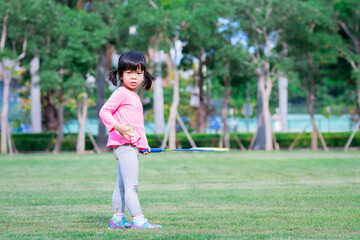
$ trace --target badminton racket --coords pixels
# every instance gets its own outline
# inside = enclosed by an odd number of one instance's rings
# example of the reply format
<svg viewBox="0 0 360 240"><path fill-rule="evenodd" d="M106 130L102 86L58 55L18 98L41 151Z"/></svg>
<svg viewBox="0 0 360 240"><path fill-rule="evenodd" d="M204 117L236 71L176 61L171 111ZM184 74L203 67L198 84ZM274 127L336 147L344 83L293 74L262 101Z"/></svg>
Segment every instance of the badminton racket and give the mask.
<svg viewBox="0 0 360 240"><path fill-rule="evenodd" d="M158 152L163 152L180 151L199 151L214 152L229 151L229 149L228 148L224 148L208 147L198 147L198 148L180 149L173 149L155 148L151 148L150 151L151 153ZM139 152L142 153L147 152L148 150L146 149Z"/></svg>

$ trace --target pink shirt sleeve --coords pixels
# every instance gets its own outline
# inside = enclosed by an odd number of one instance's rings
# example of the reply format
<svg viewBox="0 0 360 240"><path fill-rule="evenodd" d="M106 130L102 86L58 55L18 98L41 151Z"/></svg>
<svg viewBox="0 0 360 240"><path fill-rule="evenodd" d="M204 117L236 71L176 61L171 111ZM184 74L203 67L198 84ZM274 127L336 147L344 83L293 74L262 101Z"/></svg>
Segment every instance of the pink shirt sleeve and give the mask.
<svg viewBox="0 0 360 240"><path fill-rule="evenodd" d="M113 92L113 93L107 101L100 110L99 115L103 122L106 127L109 131L110 132L114 130L114 126L118 123L113 116L120 106L124 103L125 99L125 98L124 94L120 91L120 88Z"/></svg>

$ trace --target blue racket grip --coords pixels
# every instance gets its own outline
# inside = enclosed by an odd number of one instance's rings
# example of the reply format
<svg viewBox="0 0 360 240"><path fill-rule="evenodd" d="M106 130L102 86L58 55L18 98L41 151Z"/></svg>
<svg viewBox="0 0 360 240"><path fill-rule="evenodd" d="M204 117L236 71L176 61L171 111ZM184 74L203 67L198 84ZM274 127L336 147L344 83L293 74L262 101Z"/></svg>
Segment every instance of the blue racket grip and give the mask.
<svg viewBox="0 0 360 240"><path fill-rule="evenodd" d="M152 153L155 152L164 152L165 150L166 149L158 148L151 148L150 152ZM140 153L148 152L150 150L148 149L140 151Z"/></svg>

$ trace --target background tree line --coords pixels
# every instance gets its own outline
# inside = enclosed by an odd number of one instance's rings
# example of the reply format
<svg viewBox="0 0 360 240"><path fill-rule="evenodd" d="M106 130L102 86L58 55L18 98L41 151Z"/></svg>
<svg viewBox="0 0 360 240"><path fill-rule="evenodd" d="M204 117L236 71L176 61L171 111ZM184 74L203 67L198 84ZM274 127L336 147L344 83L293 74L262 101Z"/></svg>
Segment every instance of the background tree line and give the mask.
<svg viewBox="0 0 360 240"><path fill-rule="evenodd" d="M240 107L246 100L246 85L250 85L251 91L261 97L252 98L252 104L261 106L261 110L257 112L260 126L264 127L264 135L254 134L266 140L265 149L271 151L277 146L271 125L271 114L277 102L276 83L280 77L288 79L289 98L305 99L313 128L313 149L316 149L318 137L326 151L327 147L314 119L315 107L321 103L332 107L340 112L353 110L359 116L360 96L360 34L359 30L360 4L357 0L338 0L334 1L316 0L303 1L297 0L282 1L278 0L209 0L173 0L125 1L105 0L101 1L79 0L49 0L37 1L5 0L0 3L0 27L1 33L0 52L2 75L4 86L1 119L1 151L6 154L8 147L8 98L11 81L21 81L21 85L28 86L27 94L31 99L32 123L34 131L42 131L41 112L46 112L45 128L58 131L54 153L60 152L63 139L64 121L67 114L77 118L80 126L77 141L77 152L84 153L87 112L89 105L100 108L111 91L107 87L106 72L113 68L112 57L114 52L120 53L132 49L143 52L148 59L151 72L156 76L152 94L140 92L142 99L151 99L148 115L155 120L155 133L163 133L166 119L168 128L170 149L175 147L176 122L179 116L192 117L192 128L199 133L204 133L212 110L211 101L215 97L224 99L221 114L223 125L220 146L230 147L229 130L227 120L230 106ZM199 105L192 108L179 90L190 84L199 89ZM96 140L100 150L106 148L106 135L104 126L99 122L99 134ZM182 79L178 71L194 70L190 81ZM175 51L178 43L182 44L181 53ZM26 70L17 70L20 65ZM358 123L354 132L360 127Z"/></svg>

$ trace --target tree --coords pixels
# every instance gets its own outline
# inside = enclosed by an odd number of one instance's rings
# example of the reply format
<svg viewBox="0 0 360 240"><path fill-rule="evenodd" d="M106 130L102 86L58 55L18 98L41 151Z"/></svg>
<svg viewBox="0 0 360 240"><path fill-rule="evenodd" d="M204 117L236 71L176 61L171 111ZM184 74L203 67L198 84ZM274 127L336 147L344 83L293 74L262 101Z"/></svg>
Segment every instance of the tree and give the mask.
<svg viewBox="0 0 360 240"><path fill-rule="evenodd" d="M343 43L338 47L340 54L340 56L344 58L348 61L352 68L352 77L355 82L355 87L357 94L357 107L359 119L354 130L345 147L345 151L348 149L355 134L360 126L360 31L359 27L360 15L360 2L355 0L348 0L346 1L336 1L333 6L334 10L335 19L337 23L340 27L340 33L342 37Z"/></svg>
<svg viewBox="0 0 360 240"><path fill-rule="evenodd" d="M64 88L67 89L66 93L67 97L75 102L76 107L77 111L77 116L79 124L79 128L77 141L76 152L79 154L85 153L85 137L87 113L89 101L88 100L88 95L91 90L91 86L86 85L86 81L85 81L84 77L75 72L69 80L64 83Z"/></svg>
<svg viewBox="0 0 360 240"><path fill-rule="evenodd" d="M182 1L173 1L172 3L164 6L166 13L166 30L163 35L168 47L165 55L166 61L170 67L169 69L172 74L170 74L173 78L173 99L170 110L168 122L168 132L166 132L163 141L162 147L164 147L164 139L166 142L166 137L169 132L169 148L176 148L176 120L178 115L178 111L177 109L180 101L179 86L179 75L177 63L180 57L177 52L179 50L177 46L177 41L179 40L183 23L183 17L185 14L186 10L182 4ZM173 54L170 53L171 47Z"/></svg>
<svg viewBox="0 0 360 240"><path fill-rule="evenodd" d="M237 13L237 18L240 27L246 36L247 38L247 46L251 56L253 65L255 65L255 72L258 78L258 87L261 93L262 115L257 117L263 117L265 130L265 148L268 152L273 150L273 136L271 122L271 116L269 104L271 94L273 86L273 82L276 78L276 70L279 63L279 58L276 57L277 52L273 49L273 45L277 43L277 41L283 33L288 20L293 12L288 10L293 9L296 5L296 1L285 1L273 0L271 1L258 0L254 1L244 1L238 4Z"/></svg>
<svg viewBox="0 0 360 240"><path fill-rule="evenodd" d="M187 1L173 1L171 2L163 2L162 6L164 14L164 20L165 24L161 36L163 40L163 46L165 53L165 62L168 68L168 75L172 81L173 85L173 96L169 114L167 129L162 143L162 147L165 147L168 134L169 136L169 148L176 148L176 122L178 120L188 138L189 141L193 147L197 147L184 127L181 119L178 113L178 107L180 100L180 95L179 91L180 87L180 83L178 65L180 59L179 52L181 49L179 40L183 32L187 27L186 20L190 13L186 7Z"/></svg>
<svg viewBox="0 0 360 240"><path fill-rule="evenodd" d="M209 1L200 0L195 2L189 1L186 6L189 12L184 19L185 21L185 27L180 38L184 43L183 53L184 57L183 62L187 62L186 66L191 66L195 58L198 63L198 66L196 75L197 79L197 86L199 89L199 106L197 110L196 124L197 132L201 133L205 133L207 121L207 119L211 111L210 102L206 100L205 81L208 77L208 71L213 63L215 51L218 46L219 33L218 29L219 23L218 21L221 13L225 11L227 6L226 1L213 0Z"/></svg>
<svg viewBox="0 0 360 240"><path fill-rule="evenodd" d="M244 69L244 62L246 62L246 53L244 54L243 48L240 43L235 46L229 44L225 44L222 48L217 50L215 59L216 63L216 68L213 73L217 75L222 81L222 82L225 87L225 93L223 99L223 103L221 112L222 122L222 134L220 143L220 147L230 148L230 139L228 121L229 104L231 93L231 88L235 81L242 81L240 77L241 70Z"/></svg>
<svg viewBox="0 0 360 240"><path fill-rule="evenodd" d="M96 105L97 111L98 113L105 102L106 93L105 89L107 85L106 83L107 75L106 77L107 70L113 69L112 57L115 50L120 53L128 49L130 36L129 31L130 25L132 21L132 9L127 9L125 1L108 0L104 1L94 1L92 10L100 15L102 19L103 25L102 29L108 33L105 35L106 42L97 50L98 54L98 59L96 67L97 72L96 77L96 85L97 83L96 91L97 95L96 100ZM98 115L98 130L97 143L102 151L106 150L107 137L105 127Z"/></svg>
<svg viewBox="0 0 360 240"><path fill-rule="evenodd" d="M9 0L0 2L0 17L2 22L1 27L0 54L1 65L3 73L4 82L3 103L1 117L1 153L7 153L7 145L6 138L10 132L8 132L9 128L8 117L8 101L10 84L14 75L16 68L22 59L26 56L28 40L32 37L34 30L34 19L36 19L34 13L40 9L34 10L39 5L34 1L26 1L26 2L14 0Z"/></svg>
<svg viewBox="0 0 360 240"><path fill-rule="evenodd" d="M219 27L222 38L218 39L220 43L215 53L214 75L221 79L222 83L225 87L225 91L222 109L221 112L223 126L222 129L222 134L220 140L220 147L230 148L230 140L229 129L227 120L231 93L231 87L235 85L234 82L237 81L236 86L240 82L244 81L243 76L246 75L246 65L249 65L250 55L239 40L234 42L234 38L238 37L239 33L238 23L232 19L236 19L236 13L231 11L226 15L222 15L223 19L220 27Z"/></svg>
<svg viewBox="0 0 360 240"><path fill-rule="evenodd" d="M331 19L331 9L325 2L319 1L310 1L301 4L296 15L288 26L287 35L282 39L290 45L290 54L295 57L294 66L298 72L301 80L301 87L305 93L310 116L313 127L312 144L312 149L317 150L317 138L318 136L324 148L327 152L327 147L322 135L317 126L314 114L315 114L314 105L316 97L316 86L322 82L324 75L320 70L327 64L336 63L337 59L337 52L336 45L339 41L339 37L335 34L336 27ZM292 27L296 25L296 30Z"/></svg>
<svg viewBox="0 0 360 240"><path fill-rule="evenodd" d="M50 40L50 33L52 29L56 24L56 17L54 17L56 10L56 3L51 0L46 0L42 1L35 1L29 11L32 11L32 16L36 16L29 21L33 21L34 26L32 36L28 42L28 57L24 60L30 63L31 87L31 116L32 132L42 132L41 105L41 96L39 80L40 81L39 73L40 75L41 51L45 45L46 46ZM39 14L39 9L41 10L41 14Z"/></svg>
<svg viewBox="0 0 360 240"><path fill-rule="evenodd" d="M58 7L59 13L58 24L56 31L52 32L52 40L46 49L47 54L44 57L47 64L41 74L41 83L44 90L50 90L52 96L56 105L59 122L57 140L53 153L57 153L60 151L63 139L64 113L64 106L67 102L66 91L73 86L67 81L81 81L85 82L85 75L93 69L97 58L96 51L104 41L106 32L102 28L102 22L98 14L75 10L60 6ZM80 96L71 96L76 99ZM78 92L78 94L87 95Z"/></svg>

